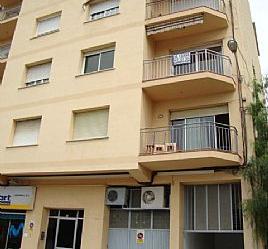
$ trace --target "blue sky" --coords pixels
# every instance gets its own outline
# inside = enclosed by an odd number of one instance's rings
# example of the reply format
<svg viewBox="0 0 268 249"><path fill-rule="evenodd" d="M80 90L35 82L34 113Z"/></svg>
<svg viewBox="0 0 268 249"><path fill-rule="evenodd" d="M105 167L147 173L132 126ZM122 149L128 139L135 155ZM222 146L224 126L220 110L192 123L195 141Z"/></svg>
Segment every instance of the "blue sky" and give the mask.
<svg viewBox="0 0 268 249"><path fill-rule="evenodd" d="M262 69L262 73L264 74L268 74L268 0L249 0L251 6L252 16L253 21L256 23L257 28L257 32L260 50L261 55L260 58Z"/></svg>

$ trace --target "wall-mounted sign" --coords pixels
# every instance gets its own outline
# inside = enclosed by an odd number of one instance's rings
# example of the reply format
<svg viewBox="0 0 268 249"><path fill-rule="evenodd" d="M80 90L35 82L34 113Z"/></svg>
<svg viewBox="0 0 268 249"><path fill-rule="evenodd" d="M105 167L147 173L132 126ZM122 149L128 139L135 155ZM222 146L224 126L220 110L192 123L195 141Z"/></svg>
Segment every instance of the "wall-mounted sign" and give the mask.
<svg viewBox="0 0 268 249"><path fill-rule="evenodd" d="M139 244L144 244L145 235L145 231L143 230L137 230L136 237L136 243Z"/></svg>
<svg viewBox="0 0 268 249"><path fill-rule="evenodd" d="M191 63L191 53L189 52L184 52L186 53L174 54L172 58L173 60L173 65L176 66L176 65L189 64Z"/></svg>
<svg viewBox="0 0 268 249"><path fill-rule="evenodd" d="M23 210L32 210L33 208L35 197L36 188L35 187L25 186L9 186L5 187L0 187L0 208L10 210L8 209Z"/></svg>

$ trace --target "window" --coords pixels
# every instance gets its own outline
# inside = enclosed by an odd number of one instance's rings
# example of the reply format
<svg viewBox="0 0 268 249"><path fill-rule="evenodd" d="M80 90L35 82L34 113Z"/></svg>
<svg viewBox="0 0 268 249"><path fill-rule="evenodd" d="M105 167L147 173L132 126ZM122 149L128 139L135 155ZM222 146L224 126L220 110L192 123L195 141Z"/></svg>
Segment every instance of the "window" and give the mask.
<svg viewBox="0 0 268 249"><path fill-rule="evenodd" d="M26 86L32 86L47 83L49 80L51 68L51 62L47 62L49 63L38 64L40 65L31 66L27 68L26 81Z"/></svg>
<svg viewBox="0 0 268 249"><path fill-rule="evenodd" d="M107 136L108 124L109 110L108 108L106 109L100 109L84 112L80 112L74 113L74 126L73 139L77 140L82 139L96 138L105 137Z"/></svg>
<svg viewBox="0 0 268 249"><path fill-rule="evenodd" d="M56 15L55 15L48 17L37 20L37 36L42 35L55 31L59 29L60 20L61 16L62 15L58 14Z"/></svg>
<svg viewBox="0 0 268 249"><path fill-rule="evenodd" d="M68 249L80 249L81 243L81 237L83 226L84 210L50 210L49 215L49 220L48 224L45 249L63 248Z"/></svg>
<svg viewBox="0 0 268 249"><path fill-rule="evenodd" d="M21 248L21 244L25 219L25 212L21 211L20 212L7 210L8 211L0 211L0 227L1 231L0 248L3 249L17 249Z"/></svg>
<svg viewBox="0 0 268 249"><path fill-rule="evenodd" d="M100 2L90 5L90 20L95 20L100 19L105 17L114 15L118 13L119 11L119 0L106 0L108 1L104 1Z"/></svg>
<svg viewBox="0 0 268 249"><path fill-rule="evenodd" d="M241 189L239 184L220 184L218 185L205 185L185 186L185 230L188 231L243 231L241 204Z"/></svg>
<svg viewBox="0 0 268 249"><path fill-rule="evenodd" d="M89 73L105 70L113 68L114 64L114 48L110 48L112 49L107 49L105 50L92 53L88 54L85 54L84 67L84 74Z"/></svg>
<svg viewBox="0 0 268 249"><path fill-rule="evenodd" d="M15 125L15 129L13 141L13 146L36 145L38 141L38 137L41 123L41 118L36 118L38 119L34 119L22 121L16 121Z"/></svg>

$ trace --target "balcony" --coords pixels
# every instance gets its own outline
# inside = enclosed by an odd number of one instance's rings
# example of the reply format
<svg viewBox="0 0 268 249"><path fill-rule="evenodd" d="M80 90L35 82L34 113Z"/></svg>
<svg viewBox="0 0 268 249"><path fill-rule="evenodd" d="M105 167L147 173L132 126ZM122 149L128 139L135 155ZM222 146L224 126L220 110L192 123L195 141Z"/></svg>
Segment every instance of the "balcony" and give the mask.
<svg viewBox="0 0 268 249"><path fill-rule="evenodd" d="M225 13L225 8L223 0L152 0L146 3L146 26L147 36L157 40L183 36L225 28L229 25Z"/></svg>
<svg viewBox="0 0 268 249"><path fill-rule="evenodd" d="M17 18L20 12L21 6L22 5L16 5L12 7L6 7L8 8L2 7L2 9L0 11L0 34L1 40L6 40L13 36L15 29L17 21Z"/></svg>
<svg viewBox="0 0 268 249"><path fill-rule="evenodd" d="M189 169L204 167L212 167L238 165L240 164L240 158L238 154L238 134L236 128L234 127L218 123L208 122L204 122L200 123L192 123L177 125L173 125L168 127L158 128L141 129L141 137L140 158L139 163L147 168L154 171L169 170Z"/></svg>
<svg viewBox="0 0 268 249"><path fill-rule="evenodd" d="M235 90L235 84L232 75L232 67L230 58L219 53L207 49L200 51L195 51L172 55L165 56L151 60L145 60L144 63L143 88L152 100L159 101L180 98L184 98L205 95L228 92Z"/></svg>
<svg viewBox="0 0 268 249"><path fill-rule="evenodd" d="M8 57L11 45L10 42L9 44L1 45L0 46L0 63L4 63Z"/></svg>

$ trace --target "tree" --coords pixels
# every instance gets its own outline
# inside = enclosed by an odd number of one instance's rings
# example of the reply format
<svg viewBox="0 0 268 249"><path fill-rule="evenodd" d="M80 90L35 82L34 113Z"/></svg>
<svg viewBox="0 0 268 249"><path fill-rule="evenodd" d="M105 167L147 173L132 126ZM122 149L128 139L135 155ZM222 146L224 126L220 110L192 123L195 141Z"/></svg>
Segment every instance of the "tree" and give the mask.
<svg viewBox="0 0 268 249"><path fill-rule="evenodd" d="M245 180L250 184L252 195L251 199L244 201L243 206L244 214L251 222L255 235L257 241L262 241L266 249L268 249L268 119L267 121L268 114L264 98L264 84L255 80L253 82L253 101L249 107L249 111L252 116L255 132L255 154L248 162L246 166L242 168L242 174Z"/></svg>

